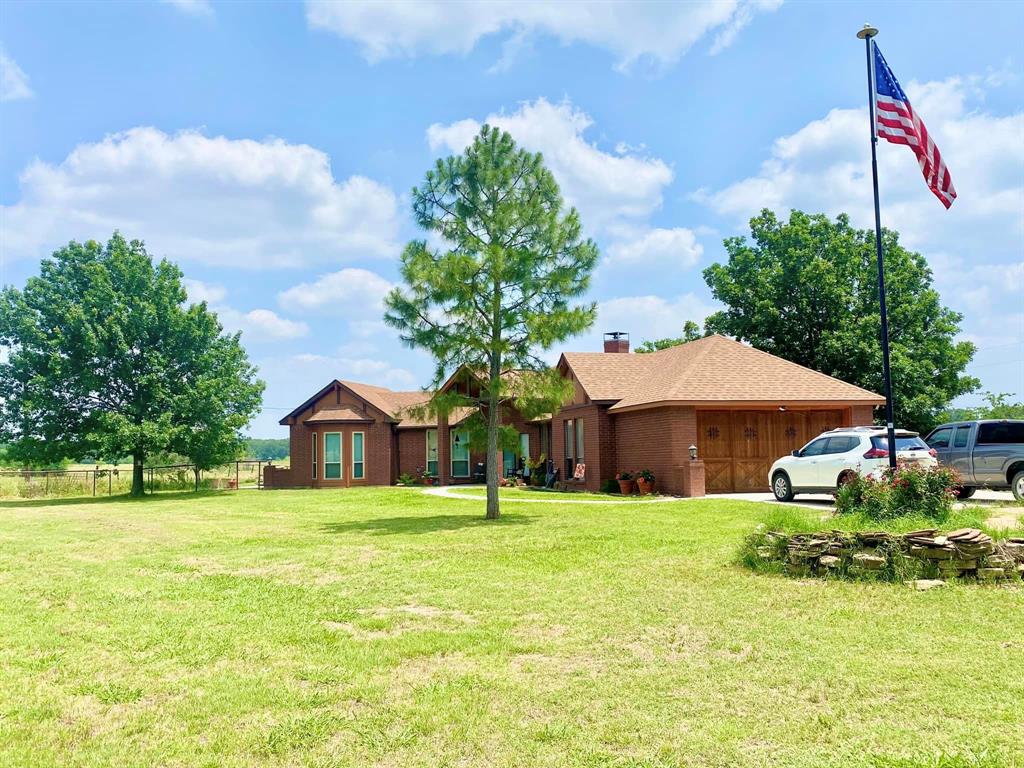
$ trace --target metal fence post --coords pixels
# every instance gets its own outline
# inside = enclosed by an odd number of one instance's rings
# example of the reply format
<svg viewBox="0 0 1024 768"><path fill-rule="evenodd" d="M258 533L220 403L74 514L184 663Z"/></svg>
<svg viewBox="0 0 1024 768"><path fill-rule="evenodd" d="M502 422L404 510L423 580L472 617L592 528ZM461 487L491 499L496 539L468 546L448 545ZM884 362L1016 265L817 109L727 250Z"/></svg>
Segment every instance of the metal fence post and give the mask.
<svg viewBox="0 0 1024 768"><path fill-rule="evenodd" d="M97 477L97 470L92 471L92 494L94 498L96 495Z"/></svg>
<svg viewBox="0 0 1024 768"><path fill-rule="evenodd" d="M47 470L45 473L44 471L45 481L45 495L49 495L49 473Z"/></svg>
<svg viewBox="0 0 1024 768"><path fill-rule="evenodd" d="M108 480L108 496L112 495L112 471L108 470L107 472Z"/></svg>

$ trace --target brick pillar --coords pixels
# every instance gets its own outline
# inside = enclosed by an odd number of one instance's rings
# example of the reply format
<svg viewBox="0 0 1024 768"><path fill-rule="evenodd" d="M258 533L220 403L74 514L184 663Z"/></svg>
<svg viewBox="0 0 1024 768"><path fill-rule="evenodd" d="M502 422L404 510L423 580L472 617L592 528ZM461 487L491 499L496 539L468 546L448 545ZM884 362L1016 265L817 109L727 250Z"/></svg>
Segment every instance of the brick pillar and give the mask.
<svg viewBox="0 0 1024 768"><path fill-rule="evenodd" d="M705 494L705 470L703 461L699 460L694 460L683 463L678 469L682 480L682 496L687 497L703 497Z"/></svg>

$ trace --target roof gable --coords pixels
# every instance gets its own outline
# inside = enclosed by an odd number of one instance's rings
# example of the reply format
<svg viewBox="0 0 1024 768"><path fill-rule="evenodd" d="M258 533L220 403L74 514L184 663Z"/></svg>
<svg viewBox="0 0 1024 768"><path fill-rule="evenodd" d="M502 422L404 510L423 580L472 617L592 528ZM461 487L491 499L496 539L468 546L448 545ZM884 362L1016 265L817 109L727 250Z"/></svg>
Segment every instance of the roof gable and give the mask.
<svg viewBox="0 0 1024 768"><path fill-rule="evenodd" d="M278 422L287 425L322 398L336 388L341 387L387 417L391 420L401 422L405 409L425 403L429 398L429 394L421 391L395 391L382 387L344 380L334 380ZM337 407L332 404L331 408Z"/></svg>

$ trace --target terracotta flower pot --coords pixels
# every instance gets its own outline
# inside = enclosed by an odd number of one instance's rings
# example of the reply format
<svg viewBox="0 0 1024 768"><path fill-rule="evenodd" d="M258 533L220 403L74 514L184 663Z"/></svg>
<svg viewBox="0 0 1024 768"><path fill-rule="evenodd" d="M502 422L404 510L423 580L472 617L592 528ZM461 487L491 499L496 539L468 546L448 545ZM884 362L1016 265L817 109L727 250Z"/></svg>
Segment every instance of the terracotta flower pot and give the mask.
<svg viewBox="0 0 1024 768"><path fill-rule="evenodd" d="M648 495L654 492L654 480L648 481L642 478L637 480L640 495Z"/></svg>
<svg viewBox="0 0 1024 768"><path fill-rule="evenodd" d="M628 480L623 480L619 479L618 482L621 495L631 495L634 490L634 482L632 479Z"/></svg>

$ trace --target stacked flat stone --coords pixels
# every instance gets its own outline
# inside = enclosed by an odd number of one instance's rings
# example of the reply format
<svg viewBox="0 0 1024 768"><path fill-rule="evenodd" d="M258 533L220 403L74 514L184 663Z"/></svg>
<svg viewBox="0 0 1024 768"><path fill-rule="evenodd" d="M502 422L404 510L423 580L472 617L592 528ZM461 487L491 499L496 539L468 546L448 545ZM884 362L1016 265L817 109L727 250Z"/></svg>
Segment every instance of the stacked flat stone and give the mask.
<svg viewBox="0 0 1024 768"><path fill-rule="evenodd" d="M1024 537L1013 537L1004 541L997 545L995 555L989 558L990 564L994 557L999 557L1003 561L1007 563L1004 567L1012 573L1016 573L1019 577L1024 578Z"/></svg>
<svg viewBox="0 0 1024 768"><path fill-rule="evenodd" d="M882 531L851 533L833 530L787 536L777 532L767 532L757 548L758 555L768 560L782 558L787 573L794 575L821 575L845 568L852 575L883 571L892 561L892 556L901 554L928 563L928 572L943 578L976 578L988 581L1017 577L1024 578L1024 538L1011 538L997 545L990 536L977 529L966 528L941 535L937 529L924 529L900 535Z"/></svg>

